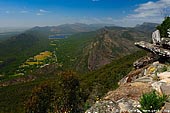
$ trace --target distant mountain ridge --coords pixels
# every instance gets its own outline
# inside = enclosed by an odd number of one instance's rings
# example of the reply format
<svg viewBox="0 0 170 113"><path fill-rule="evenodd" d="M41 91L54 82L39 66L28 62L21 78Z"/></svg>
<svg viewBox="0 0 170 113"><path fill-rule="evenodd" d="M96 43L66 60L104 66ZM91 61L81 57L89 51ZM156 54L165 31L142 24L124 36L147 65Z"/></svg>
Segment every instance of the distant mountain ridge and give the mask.
<svg viewBox="0 0 170 113"><path fill-rule="evenodd" d="M94 31L103 27L108 26L115 26L112 24L86 24L80 23L76 23L74 24L65 24L57 26L53 26L39 27L37 26L29 30L31 30L46 31L46 32L48 31L49 33L64 34L72 34L80 32L85 32Z"/></svg>
<svg viewBox="0 0 170 113"><path fill-rule="evenodd" d="M153 32L156 28L156 26L160 25L158 23L154 23L144 22L143 24L139 25L139 24L134 27L136 29L140 31L149 32Z"/></svg>

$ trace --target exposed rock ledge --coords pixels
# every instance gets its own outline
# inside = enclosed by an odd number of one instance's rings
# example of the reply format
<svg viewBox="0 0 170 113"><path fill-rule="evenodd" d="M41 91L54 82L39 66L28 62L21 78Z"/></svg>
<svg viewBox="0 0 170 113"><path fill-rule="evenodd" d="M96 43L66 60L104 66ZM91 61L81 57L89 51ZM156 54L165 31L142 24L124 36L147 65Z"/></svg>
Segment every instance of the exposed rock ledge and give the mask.
<svg viewBox="0 0 170 113"><path fill-rule="evenodd" d="M158 55L164 57L170 58L170 50L166 49L161 46L152 44L147 42L141 41L140 42L136 42L135 45L140 48L144 49L148 51Z"/></svg>

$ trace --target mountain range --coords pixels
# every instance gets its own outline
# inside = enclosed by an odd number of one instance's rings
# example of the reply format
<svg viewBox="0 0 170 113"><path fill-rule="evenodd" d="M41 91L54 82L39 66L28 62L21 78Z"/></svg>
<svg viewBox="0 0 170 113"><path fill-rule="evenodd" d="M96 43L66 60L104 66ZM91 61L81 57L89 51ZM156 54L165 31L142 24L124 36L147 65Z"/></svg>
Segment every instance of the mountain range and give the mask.
<svg viewBox="0 0 170 113"><path fill-rule="evenodd" d="M12 37L4 41L0 42L0 49L1 53L0 60L1 61L0 66L1 73L14 71L18 66L28 58L35 55L39 52L51 49L53 52L53 47L49 46L50 45L50 41L48 38L49 35L62 34L72 34L67 38L60 40L56 41L56 48L59 48L56 51L59 62L63 64L63 68L68 69L66 68L71 68L81 72L85 72L94 70L99 68L109 63L114 59L132 53L138 49L132 44L136 41L141 40L150 40L151 31L155 30L154 26L158 24L149 23L145 23L139 26L139 25L133 28L128 28L113 26L108 27L102 24L89 25L78 23L75 24L67 24L58 26L36 27L30 29L18 35Z"/></svg>
<svg viewBox="0 0 170 113"><path fill-rule="evenodd" d="M135 30L136 29L140 31L146 32L150 31L148 32L154 32L152 31L157 29L155 28L160 24L156 23L150 23L144 22L143 24L139 25L139 24L135 26Z"/></svg>
<svg viewBox="0 0 170 113"><path fill-rule="evenodd" d="M108 26L115 26L112 24L86 24L80 23L77 23L73 24L65 24L57 26L53 26L39 27L38 26L31 29L33 31L37 30L38 31L44 31L48 32L47 31L54 34L73 34L81 32L85 32L94 31L103 27Z"/></svg>

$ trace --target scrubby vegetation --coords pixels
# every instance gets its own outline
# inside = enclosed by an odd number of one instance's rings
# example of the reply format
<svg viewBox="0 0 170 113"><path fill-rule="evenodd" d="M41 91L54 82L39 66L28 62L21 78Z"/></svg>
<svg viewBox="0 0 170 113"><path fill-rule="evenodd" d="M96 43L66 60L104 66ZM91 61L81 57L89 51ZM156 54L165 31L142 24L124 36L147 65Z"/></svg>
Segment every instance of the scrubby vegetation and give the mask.
<svg viewBox="0 0 170 113"><path fill-rule="evenodd" d="M140 110L144 113L154 113L161 109L161 108L164 104L166 100L166 96L165 95L161 96L156 93L156 91L152 91L152 92L144 94L142 96L140 100L140 104L141 106Z"/></svg>

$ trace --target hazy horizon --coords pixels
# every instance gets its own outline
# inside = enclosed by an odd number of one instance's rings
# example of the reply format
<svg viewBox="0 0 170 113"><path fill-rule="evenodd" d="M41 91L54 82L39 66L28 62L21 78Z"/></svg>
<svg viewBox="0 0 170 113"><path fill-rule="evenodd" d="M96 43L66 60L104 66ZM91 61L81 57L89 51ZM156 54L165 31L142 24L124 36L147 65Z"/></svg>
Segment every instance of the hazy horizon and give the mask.
<svg viewBox="0 0 170 113"><path fill-rule="evenodd" d="M137 25L135 24L140 24L144 22L160 23L163 19L165 15L169 15L170 0L118 0L63 0L9 0L0 0L0 7L1 5L0 14L1 19L0 22L0 27L24 27L47 26L55 26L63 24L83 23L86 24L113 24L117 26L130 27Z"/></svg>

